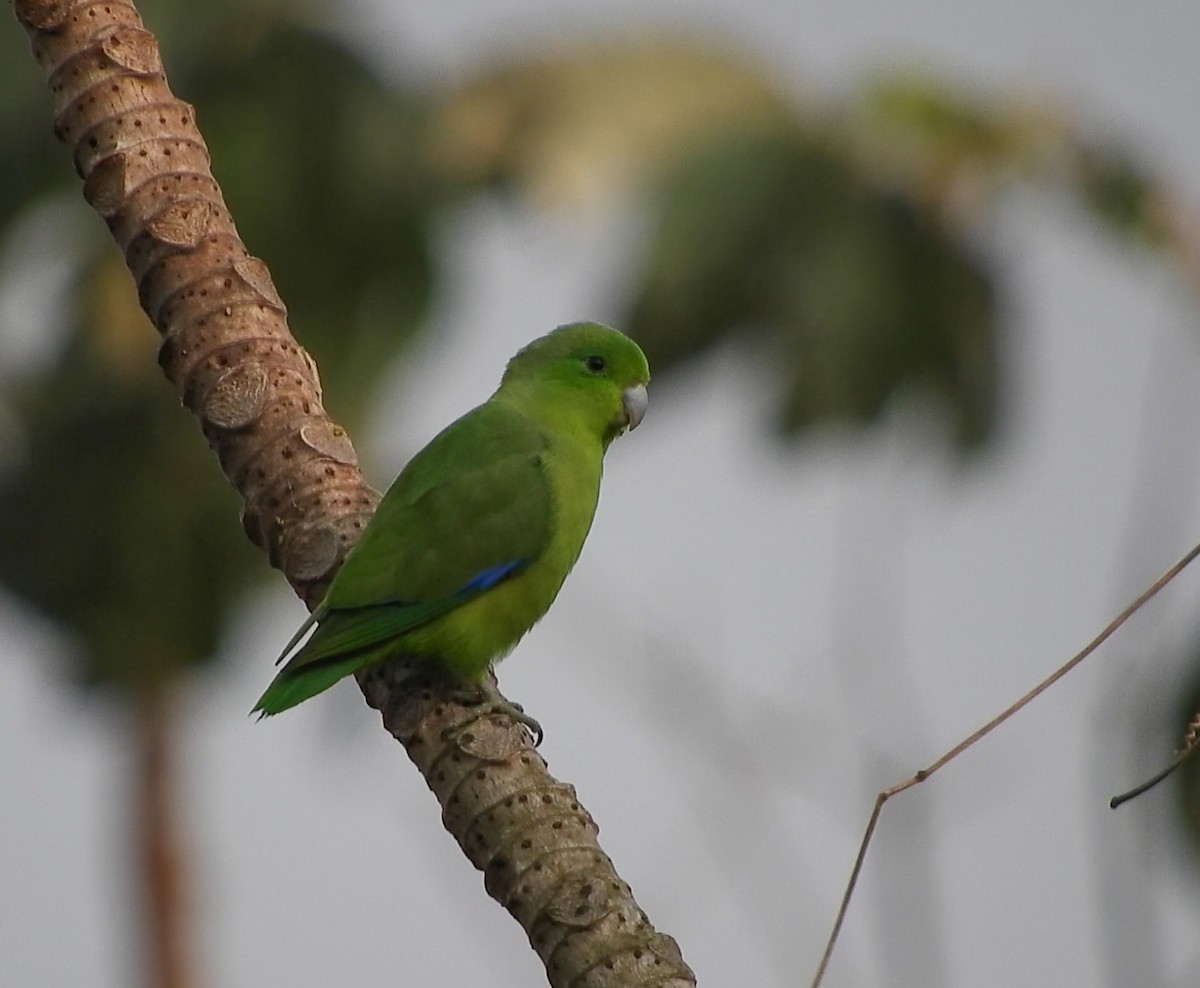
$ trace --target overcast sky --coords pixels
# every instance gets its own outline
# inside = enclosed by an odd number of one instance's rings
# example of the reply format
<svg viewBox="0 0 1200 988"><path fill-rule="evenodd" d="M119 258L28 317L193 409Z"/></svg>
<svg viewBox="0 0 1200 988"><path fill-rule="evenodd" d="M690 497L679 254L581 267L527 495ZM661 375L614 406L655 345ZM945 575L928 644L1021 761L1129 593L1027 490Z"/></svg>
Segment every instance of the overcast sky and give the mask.
<svg viewBox="0 0 1200 988"><path fill-rule="evenodd" d="M501 669L502 685L548 729L543 752L601 824L601 841L654 923L675 937L705 985L807 985L875 794L936 757L1066 659L1200 535L1193 424L1200 419L1200 321L1181 281L1152 260L1099 240L1078 216L1026 195L1005 211L992 244L1010 286L1009 400L1001 442L969 471L948 461L917 419L903 415L854 443L813 438L787 454L765 441L758 381L730 355L652 403L645 425L611 449L598 518L584 555L553 611ZM1181 671L1169 659L1200 599L1200 571L1185 576L1107 649L934 781L888 805L828 986L1189 986L1200 958L1200 870L1183 864L1166 789L1112 814L1105 801L1152 769L1154 754L1133 752L1134 735L1169 712ZM251 600L227 640L230 662L198 684L185 713L188 828L196 846L201 972L208 986L386 984L541 984L539 961L439 825L437 804L350 684L267 725L244 716L304 610L281 585ZM402 70L444 79L489 59L588 30L653 24L695 27L760 55L787 86L837 89L879 64L917 64L987 86L1042 90L1078 108L1095 132L1122 138L1200 206L1200 5L1193 0L1098 4L1081 0L922 2L488 0L381 4L352 5L353 33ZM120 800L127 773L118 723L102 707L81 708L54 680L55 637L13 604L0 602L0 792L0 985L128 986L137 972ZM463 213L448 232L449 289L415 363L398 373L361 448L369 478L382 487L426 438L491 391L507 356L533 336L572 318L616 318L607 297L627 230L612 216L545 217L486 202Z"/></svg>

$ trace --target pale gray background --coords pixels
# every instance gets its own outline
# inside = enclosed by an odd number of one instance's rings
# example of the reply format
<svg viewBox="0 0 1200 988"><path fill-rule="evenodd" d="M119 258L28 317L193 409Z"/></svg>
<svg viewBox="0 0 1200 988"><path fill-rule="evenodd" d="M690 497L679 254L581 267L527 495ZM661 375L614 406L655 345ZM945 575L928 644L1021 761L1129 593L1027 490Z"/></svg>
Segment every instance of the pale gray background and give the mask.
<svg viewBox="0 0 1200 988"><path fill-rule="evenodd" d="M1194 437L1200 410L1200 325L1183 282L1155 261L1099 240L1090 226L1048 196L1016 195L993 240L1010 284L1009 413L997 450L966 472L946 460L921 417L902 411L866 439L809 439L788 456L762 440L760 383L733 357L712 362L686 390L658 396L642 429L612 449L598 520L582 560L552 613L502 669L502 685L547 726L546 755L600 821L603 842L656 924L677 937L704 985L806 985L818 957L874 793L926 763L1057 666L1200 535ZM1165 790L1112 814L1105 800L1153 768L1153 753L1134 757L1129 738L1156 715L1166 717L1179 672L1166 658L1200 601L1198 570L1066 682L932 782L889 806L828 982L832 986L1192 986L1200 953L1200 881L1182 861ZM207 985L542 984L539 963L440 827L435 801L349 685L268 725L244 716L303 611L282 585L248 603L226 642L232 665L198 683L186 712L185 804L196 853L201 972ZM1042 90L1077 108L1097 135L1121 136L1194 202L1200 202L1200 3L1175 2L682 2L512 0L361 3L341 8L380 61L446 81L488 59L589 29L657 25L696 28L762 56L787 86L838 89L878 64L920 64L989 86ZM55 681L60 640L11 602L0 600L0 986L124 986L135 982L134 920L125 866L124 751L111 711L78 705ZM453 274L419 358L395 375L374 435L359 441L370 478L382 486L429 435L490 391L508 354L537 333L574 317L616 318L605 301L624 270L628 219L609 215L529 216L507 205L479 204L445 230Z"/></svg>

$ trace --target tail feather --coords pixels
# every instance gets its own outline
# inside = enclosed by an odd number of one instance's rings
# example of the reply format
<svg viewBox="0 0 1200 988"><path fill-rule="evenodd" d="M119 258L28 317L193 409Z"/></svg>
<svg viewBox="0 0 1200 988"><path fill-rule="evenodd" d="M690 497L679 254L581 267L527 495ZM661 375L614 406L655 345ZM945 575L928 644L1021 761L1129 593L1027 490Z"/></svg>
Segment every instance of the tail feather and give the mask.
<svg viewBox="0 0 1200 988"><path fill-rule="evenodd" d="M282 664L291 654L310 629L321 621L329 611L323 604L313 610L287 644L275 662L277 666Z"/></svg>
<svg viewBox="0 0 1200 988"><path fill-rule="evenodd" d="M252 713L259 713L260 718L280 713L326 690L345 677L355 672L366 663L361 652L349 656L307 665L285 668L279 672L253 708Z"/></svg>

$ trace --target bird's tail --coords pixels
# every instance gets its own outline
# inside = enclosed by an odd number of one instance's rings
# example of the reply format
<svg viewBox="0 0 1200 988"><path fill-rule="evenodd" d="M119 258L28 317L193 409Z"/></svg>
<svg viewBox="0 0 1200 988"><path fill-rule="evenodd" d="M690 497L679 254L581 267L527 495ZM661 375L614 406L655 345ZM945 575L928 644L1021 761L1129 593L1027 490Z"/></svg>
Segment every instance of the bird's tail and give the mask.
<svg viewBox="0 0 1200 988"><path fill-rule="evenodd" d="M361 651L350 655L325 661L285 668L279 672L251 711L262 717L278 714L326 690L343 678L355 672L365 664Z"/></svg>

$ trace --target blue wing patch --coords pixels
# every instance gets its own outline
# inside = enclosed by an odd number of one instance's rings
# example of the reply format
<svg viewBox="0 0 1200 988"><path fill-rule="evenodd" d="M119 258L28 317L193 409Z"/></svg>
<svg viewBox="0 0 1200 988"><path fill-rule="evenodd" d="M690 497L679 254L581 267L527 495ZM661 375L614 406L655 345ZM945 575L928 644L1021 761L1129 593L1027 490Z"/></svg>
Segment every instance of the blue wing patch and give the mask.
<svg viewBox="0 0 1200 988"><path fill-rule="evenodd" d="M483 592L501 583L524 565L524 559L519 559L488 568L475 576L458 592Z"/></svg>
<svg viewBox="0 0 1200 988"><path fill-rule="evenodd" d="M525 559L518 559L485 569L477 574L459 590L449 595L427 602L386 601L360 608L334 609L317 608L280 657L280 662L292 654L283 672L337 659L379 644L429 622L451 611L476 596L502 583L525 565ZM314 622L318 625L311 637L293 654L292 650Z"/></svg>

